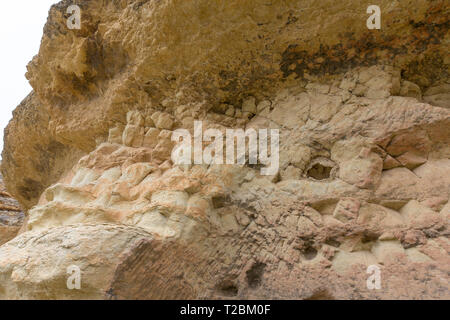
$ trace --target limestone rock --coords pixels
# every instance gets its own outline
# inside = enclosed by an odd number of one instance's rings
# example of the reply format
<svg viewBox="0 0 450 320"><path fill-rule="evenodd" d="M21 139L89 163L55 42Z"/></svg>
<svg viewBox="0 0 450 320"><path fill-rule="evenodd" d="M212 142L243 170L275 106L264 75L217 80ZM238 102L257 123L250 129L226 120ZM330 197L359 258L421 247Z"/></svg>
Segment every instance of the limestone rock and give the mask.
<svg viewBox="0 0 450 320"><path fill-rule="evenodd" d="M118 266L129 250L145 241L152 242L154 238L149 234L139 229L114 225L83 225L64 228L56 228L39 232L31 232L23 234L0 248L0 254L2 258L0 262L0 299L7 299L104 299L108 297L108 291L114 279L114 267ZM67 283L70 274L66 269L74 264L81 272L81 290L68 290ZM54 252L59 252L61 259L55 264ZM26 259L26 264L21 263L21 259ZM31 287L26 284L30 282L34 283ZM24 285L28 289L23 289Z"/></svg>
<svg viewBox="0 0 450 320"><path fill-rule="evenodd" d="M337 204L335 209L333 213L333 217L343 222L346 222L350 220L355 219L357 218L360 206L360 204L358 200L349 198L350 199L341 199Z"/></svg>
<svg viewBox="0 0 450 320"><path fill-rule="evenodd" d="M136 125L128 124L125 128L124 132L123 133L123 144L130 147L138 147L142 146L144 137L144 128Z"/></svg>
<svg viewBox="0 0 450 320"><path fill-rule="evenodd" d="M383 30L367 30L366 4L353 0L322 3L313 0L297 1L230 0L214 6L209 0L175 1L121 1L79 0L83 16L81 30L66 29L67 0L51 7L38 55L29 63L27 76L34 91L17 107L5 132L2 171L8 192L19 201L26 215L20 234L15 236L24 216L17 210L0 213L0 243L11 240L0 246L0 299L321 299L449 299L449 261L450 135L448 29L445 0L419 1L408 11L402 1L381 3ZM280 155L277 169L271 176L263 176L260 164L246 160L243 164L172 163L173 133L180 128L194 137L194 121L202 121L204 131L214 129L223 134L229 129L279 130L279 150L271 146L269 155ZM367 266L378 265L382 275L382 290L367 290ZM68 267L81 269L81 290L68 289ZM205 139L198 144L203 148L212 146ZM9 206L10 199L3 195L1 200Z"/></svg>
<svg viewBox="0 0 450 320"><path fill-rule="evenodd" d="M425 91L424 96L424 101L433 105L434 105L446 108L450 108L450 96L449 92L450 84L446 83L438 85L432 86Z"/></svg>
<svg viewBox="0 0 450 320"><path fill-rule="evenodd" d="M356 158L342 163L340 169L340 178L348 183L353 184L361 188L372 188L376 187L381 177L381 173L383 168L383 161L378 155L374 154L369 154L369 152L365 150L361 151L368 154L363 156L359 156Z"/></svg>
<svg viewBox="0 0 450 320"><path fill-rule="evenodd" d="M406 80L401 82L400 96L411 97L418 99L416 100L420 100L422 99L422 95L420 87L414 83Z"/></svg>
<svg viewBox="0 0 450 320"><path fill-rule="evenodd" d="M422 206L415 200L412 200L406 204L400 211L400 212L411 227L417 227L422 229L431 228L437 224L442 223L440 217L438 213L426 207Z"/></svg>
<svg viewBox="0 0 450 320"><path fill-rule="evenodd" d="M244 112L248 112L252 114L255 114L257 110L256 103L256 101L254 97L250 97L245 100L244 101L242 105L242 111Z"/></svg>
<svg viewBox="0 0 450 320"><path fill-rule="evenodd" d="M19 231L23 223L24 219L24 215L20 207L18 202L14 199L11 196L6 190L4 186L2 177L0 174L0 245L4 244L15 237Z"/></svg>

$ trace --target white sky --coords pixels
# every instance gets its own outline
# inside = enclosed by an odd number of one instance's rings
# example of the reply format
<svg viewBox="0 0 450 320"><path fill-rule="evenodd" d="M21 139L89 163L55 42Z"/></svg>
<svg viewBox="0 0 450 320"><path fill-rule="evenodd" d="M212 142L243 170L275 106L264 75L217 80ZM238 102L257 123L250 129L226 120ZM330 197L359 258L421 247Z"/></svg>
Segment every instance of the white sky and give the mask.
<svg viewBox="0 0 450 320"><path fill-rule="evenodd" d="M3 150L3 134L4 129L12 117L12 112L15 108L29 93L32 89L25 77L26 70L26 66L31 59L38 53L43 30L51 5L60 2L57 0L13 0L9 1L1 1L0 8L0 73L0 150Z"/></svg>

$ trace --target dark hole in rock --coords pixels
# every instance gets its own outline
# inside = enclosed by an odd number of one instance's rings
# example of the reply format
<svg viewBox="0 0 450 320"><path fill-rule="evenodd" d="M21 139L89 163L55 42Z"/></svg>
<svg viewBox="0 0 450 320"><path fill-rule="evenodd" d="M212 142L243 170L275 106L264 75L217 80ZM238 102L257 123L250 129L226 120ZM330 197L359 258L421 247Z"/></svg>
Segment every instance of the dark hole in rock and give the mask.
<svg viewBox="0 0 450 320"><path fill-rule="evenodd" d="M218 291L219 291L221 295L225 296L230 297L236 296L238 293L238 288L233 281L229 280L225 280L219 284L218 287Z"/></svg>
<svg viewBox="0 0 450 320"><path fill-rule="evenodd" d="M310 168L307 173L308 177L311 177L317 180L322 180L330 178L330 174L332 169L332 167L322 165L322 164L317 163Z"/></svg>
<svg viewBox="0 0 450 320"><path fill-rule="evenodd" d="M262 278L266 264L258 262L257 262L246 272L247 280L247 282L250 288L256 288L261 284Z"/></svg>
<svg viewBox="0 0 450 320"><path fill-rule="evenodd" d="M380 236L374 233L367 233L365 234L364 234L361 240L361 241L363 244L366 243L376 241L379 237Z"/></svg>
<svg viewBox="0 0 450 320"><path fill-rule="evenodd" d="M213 197L212 200L213 207L216 209L218 208L222 208L226 206L227 202L229 202L229 198L228 197L218 196L217 197Z"/></svg>
<svg viewBox="0 0 450 320"><path fill-rule="evenodd" d="M333 296L326 290L322 290L315 292L311 297L304 299L307 300L335 300Z"/></svg>
<svg viewBox="0 0 450 320"><path fill-rule="evenodd" d="M246 165L250 168L251 168L255 170L262 170L260 169L265 167L264 165L259 163L257 164L251 164L247 162Z"/></svg>
<svg viewBox="0 0 450 320"><path fill-rule="evenodd" d="M225 104L217 104L219 105L214 105L211 109L214 113L221 114L225 114L226 110L228 106Z"/></svg>
<svg viewBox="0 0 450 320"><path fill-rule="evenodd" d="M303 251L303 256L304 254L305 259L310 260L314 259L317 255L317 251L316 249L312 247L308 247L307 249Z"/></svg>
<svg viewBox="0 0 450 320"><path fill-rule="evenodd" d="M325 243L325 244L335 247L339 247L341 243L337 240L332 238L328 239L327 239Z"/></svg>
<svg viewBox="0 0 450 320"><path fill-rule="evenodd" d="M423 232L426 236L428 238L433 238L438 237L439 232L438 234L439 229L435 229L432 228L428 229L424 229ZM439 228L442 229L442 228L443 227Z"/></svg>

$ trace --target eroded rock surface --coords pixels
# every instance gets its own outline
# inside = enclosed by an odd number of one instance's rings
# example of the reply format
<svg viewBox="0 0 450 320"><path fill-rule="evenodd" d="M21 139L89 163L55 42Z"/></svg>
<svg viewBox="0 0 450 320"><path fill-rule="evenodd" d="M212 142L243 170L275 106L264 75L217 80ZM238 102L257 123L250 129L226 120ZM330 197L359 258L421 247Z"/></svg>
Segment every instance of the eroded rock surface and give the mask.
<svg viewBox="0 0 450 320"><path fill-rule="evenodd" d="M35 91L18 107L6 132L2 171L9 189L29 211L24 233L0 248L0 298L189 299L209 298L362 299L449 299L450 134L448 32L446 1L419 1L413 13L400 3L382 2L383 25L381 30L366 30L366 8L357 2L224 1L212 6L209 1L129 1L80 1L83 14L81 31L65 29L66 0L52 7L39 54L30 64L28 77ZM192 132L195 120L223 132L228 128L278 129L280 133L279 172L265 177L257 165L174 165L171 159L173 130L184 128ZM82 270L82 289L67 290L67 266L76 265ZM383 287L372 291L366 285L368 265L380 266Z"/></svg>
<svg viewBox="0 0 450 320"><path fill-rule="evenodd" d="M0 174L0 245L4 244L15 237L18 233L23 223L25 216L21 209L19 204L6 190L3 183L3 179Z"/></svg>

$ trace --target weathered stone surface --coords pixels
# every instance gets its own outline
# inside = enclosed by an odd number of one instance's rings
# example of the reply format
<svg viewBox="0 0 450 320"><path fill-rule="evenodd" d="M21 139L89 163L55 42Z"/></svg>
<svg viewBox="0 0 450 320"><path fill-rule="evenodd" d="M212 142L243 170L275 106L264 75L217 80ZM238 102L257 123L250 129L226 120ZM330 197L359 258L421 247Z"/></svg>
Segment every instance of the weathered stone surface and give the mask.
<svg viewBox="0 0 450 320"><path fill-rule="evenodd" d="M69 1L52 6L39 53L29 65L27 76L34 90L17 109L5 133L2 170L8 189L28 212L22 234L0 247L0 298L51 299L197 299L202 298L287 299L450 299L449 283L450 112L446 98L449 94L448 25L444 0L417 1L414 12L401 2L381 1L383 29L370 31L365 27L366 5L355 1L227 1L213 6L208 0L178 1L92 1L78 1L84 14L81 31L66 30L64 13ZM263 177L256 165L174 165L171 160L173 129L188 129L192 134L195 120L203 121L203 128L279 129L280 135L279 173ZM375 264L381 266L382 290L368 290L366 267ZM82 290L67 290L67 266L76 265L82 270Z"/></svg>
<svg viewBox="0 0 450 320"><path fill-rule="evenodd" d="M0 262L0 299L7 299L19 298L24 299L99 299L106 298L109 285L114 277L114 271L123 255L127 255L127 251L143 242L153 240L152 236L141 229L111 225L98 225L82 225L51 229L40 232L30 232L23 234L0 248L0 254L2 258ZM67 267L75 265L81 269L81 290L68 290L66 283L68 278ZM59 260L55 263L55 252L58 252Z"/></svg>
<svg viewBox="0 0 450 320"><path fill-rule="evenodd" d="M23 222L25 216L21 209L19 204L16 200L12 198L10 194L6 191L1 174L0 175L0 245L4 244L15 237L19 231L22 226Z"/></svg>

